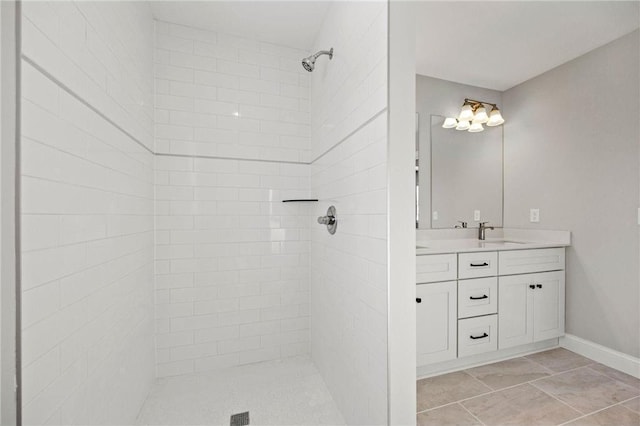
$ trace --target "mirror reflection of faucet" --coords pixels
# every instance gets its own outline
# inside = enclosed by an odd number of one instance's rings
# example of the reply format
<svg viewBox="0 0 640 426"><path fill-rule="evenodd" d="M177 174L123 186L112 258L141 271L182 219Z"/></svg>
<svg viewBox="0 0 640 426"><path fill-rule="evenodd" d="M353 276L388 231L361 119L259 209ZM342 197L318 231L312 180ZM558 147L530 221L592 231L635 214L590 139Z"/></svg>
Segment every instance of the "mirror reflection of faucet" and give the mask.
<svg viewBox="0 0 640 426"><path fill-rule="evenodd" d="M461 229L466 229L468 227L468 223L464 221L457 221L461 224L459 225L455 225L454 228Z"/></svg>
<svg viewBox="0 0 640 426"><path fill-rule="evenodd" d="M486 226L487 223L490 223L488 222L479 222L479 228L478 239L482 241L485 240L486 235L486 231L487 229L494 230L494 227L490 226Z"/></svg>

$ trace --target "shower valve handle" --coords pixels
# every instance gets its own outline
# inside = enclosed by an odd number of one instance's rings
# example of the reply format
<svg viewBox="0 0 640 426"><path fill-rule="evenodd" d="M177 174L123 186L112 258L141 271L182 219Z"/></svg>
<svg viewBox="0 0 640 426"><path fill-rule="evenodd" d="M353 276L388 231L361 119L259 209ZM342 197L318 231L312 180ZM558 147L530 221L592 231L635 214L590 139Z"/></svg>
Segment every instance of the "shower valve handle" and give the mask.
<svg viewBox="0 0 640 426"><path fill-rule="evenodd" d="M334 206L330 206L327 211L327 215L318 217L317 222L322 225L326 225L329 233L333 235L336 232L337 226L336 210Z"/></svg>
<svg viewBox="0 0 640 426"><path fill-rule="evenodd" d="M336 219L335 218L334 216L319 216L317 220L319 224L328 225L332 225L334 224Z"/></svg>

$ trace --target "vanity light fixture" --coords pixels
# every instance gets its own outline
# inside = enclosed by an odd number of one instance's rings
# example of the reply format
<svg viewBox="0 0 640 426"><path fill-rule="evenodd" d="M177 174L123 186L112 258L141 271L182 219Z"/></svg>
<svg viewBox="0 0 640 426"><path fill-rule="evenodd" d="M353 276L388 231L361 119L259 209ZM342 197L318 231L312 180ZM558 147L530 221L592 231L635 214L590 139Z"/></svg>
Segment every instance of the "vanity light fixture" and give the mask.
<svg viewBox="0 0 640 426"><path fill-rule="evenodd" d="M457 130L469 130L470 128L470 122L465 120L459 120L456 127L454 128Z"/></svg>
<svg viewBox="0 0 640 426"><path fill-rule="evenodd" d="M497 105L492 103L465 98L465 99L458 118L450 117L446 118L442 126L444 128L454 128L457 130L466 130L470 132L480 132L484 130L483 123L491 127L503 124L504 120ZM492 106L491 110L488 115L485 105Z"/></svg>
<svg viewBox="0 0 640 426"><path fill-rule="evenodd" d="M446 118L442 126L444 128L452 128L456 127L458 123L457 119L456 119L452 117L447 117L449 118Z"/></svg>

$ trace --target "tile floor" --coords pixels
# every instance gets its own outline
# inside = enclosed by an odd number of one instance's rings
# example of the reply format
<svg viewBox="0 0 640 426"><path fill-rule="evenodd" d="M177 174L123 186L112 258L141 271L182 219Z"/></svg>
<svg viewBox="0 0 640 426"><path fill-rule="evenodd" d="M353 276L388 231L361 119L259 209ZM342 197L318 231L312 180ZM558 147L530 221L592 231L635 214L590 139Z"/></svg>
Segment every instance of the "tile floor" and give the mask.
<svg viewBox="0 0 640 426"><path fill-rule="evenodd" d="M147 399L138 417L138 425L229 425L231 414L250 411L250 425L344 425L345 423L323 380L309 357L295 357L286 359L191 375L159 379Z"/></svg>
<svg viewBox="0 0 640 426"><path fill-rule="evenodd" d="M600 364L564 349L560 348L539 353L417 381L418 405L417 424L438 426L455 425L465 426L478 425L492 426L503 425L561 425L640 426L640 380Z"/></svg>

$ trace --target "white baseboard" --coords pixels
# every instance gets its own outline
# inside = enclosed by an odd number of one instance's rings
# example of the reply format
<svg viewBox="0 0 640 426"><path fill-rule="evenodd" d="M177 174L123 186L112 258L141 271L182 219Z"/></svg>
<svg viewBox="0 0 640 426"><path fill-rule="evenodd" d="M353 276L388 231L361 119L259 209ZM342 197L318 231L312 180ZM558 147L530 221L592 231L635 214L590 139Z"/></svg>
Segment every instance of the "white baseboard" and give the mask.
<svg viewBox="0 0 640 426"><path fill-rule="evenodd" d="M606 347L567 333L564 337L561 337L559 342L560 346L586 357L605 365L640 379L640 359Z"/></svg>
<svg viewBox="0 0 640 426"><path fill-rule="evenodd" d="M417 367L417 379L421 379L462 370L524 356L559 347L558 338L548 340L485 353L455 359L433 364L422 365Z"/></svg>

